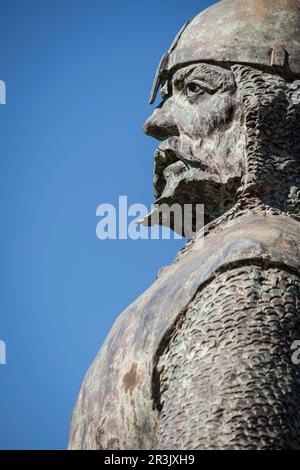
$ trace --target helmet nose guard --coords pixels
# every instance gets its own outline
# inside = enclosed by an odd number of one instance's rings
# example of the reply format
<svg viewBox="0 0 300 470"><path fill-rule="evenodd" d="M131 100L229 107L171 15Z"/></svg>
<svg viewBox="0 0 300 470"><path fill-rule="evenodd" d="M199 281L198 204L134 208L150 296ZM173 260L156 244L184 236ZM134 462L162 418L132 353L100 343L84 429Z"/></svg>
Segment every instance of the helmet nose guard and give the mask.
<svg viewBox="0 0 300 470"><path fill-rule="evenodd" d="M157 68L152 86L149 100L149 104L153 104L156 98L158 90L161 84L164 73L168 71L168 66L170 55L177 45L180 38L182 34L188 25L193 19L189 19L183 26L177 34L169 49L162 57Z"/></svg>
<svg viewBox="0 0 300 470"><path fill-rule="evenodd" d="M162 81L176 69L193 62L208 62L233 64L237 63L261 66L269 68L275 72L290 77L300 77L300 2L296 0L223 0L210 7L186 23L176 36L169 50L163 56L158 66L153 84L149 101L150 105L154 102Z"/></svg>

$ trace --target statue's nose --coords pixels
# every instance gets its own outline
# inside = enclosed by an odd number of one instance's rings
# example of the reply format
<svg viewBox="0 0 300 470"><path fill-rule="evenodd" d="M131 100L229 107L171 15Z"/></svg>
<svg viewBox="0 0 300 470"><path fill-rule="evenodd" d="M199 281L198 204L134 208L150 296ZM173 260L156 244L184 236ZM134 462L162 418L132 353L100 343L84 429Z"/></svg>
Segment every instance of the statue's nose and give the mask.
<svg viewBox="0 0 300 470"><path fill-rule="evenodd" d="M166 113L164 109L160 108L154 110L153 114L148 118L144 125L144 133L159 140L164 140L172 136L178 136L179 132L175 121L169 113Z"/></svg>

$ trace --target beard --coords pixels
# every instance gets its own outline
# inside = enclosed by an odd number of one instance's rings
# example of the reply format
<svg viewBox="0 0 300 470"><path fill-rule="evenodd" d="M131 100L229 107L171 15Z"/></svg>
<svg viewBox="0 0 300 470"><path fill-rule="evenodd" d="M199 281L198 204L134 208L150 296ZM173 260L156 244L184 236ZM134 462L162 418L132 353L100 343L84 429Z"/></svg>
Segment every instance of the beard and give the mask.
<svg viewBox="0 0 300 470"><path fill-rule="evenodd" d="M201 139L194 141L186 136L170 137L161 143L155 153L154 175L153 179L154 189L154 210L140 221L143 225L148 226L157 224L167 226L179 234L191 239L191 233L197 232L197 215L199 211L199 205L204 206L204 225L215 219L231 208L236 202L238 189L241 185L241 172L234 166L225 172L223 161L220 165L220 154L216 153L219 147L214 140L206 142ZM176 220L170 219L170 212L164 217L164 208L169 208L175 204L179 205L183 209L190 205L192 209L192 221L188 228L176 224Z"/></svg>

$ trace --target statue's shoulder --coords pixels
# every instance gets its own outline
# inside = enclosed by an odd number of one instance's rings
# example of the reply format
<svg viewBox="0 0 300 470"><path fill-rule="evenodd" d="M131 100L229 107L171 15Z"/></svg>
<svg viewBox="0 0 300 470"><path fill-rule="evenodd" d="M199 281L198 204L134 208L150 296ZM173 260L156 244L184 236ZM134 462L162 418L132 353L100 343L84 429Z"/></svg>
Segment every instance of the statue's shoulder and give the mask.
<svg viewBox="0 0 300 470"><path fill-rule="evenodd" d="M196 257L205 263L209 271L223 265L236 262L243 262L243 260L260 259L267 261L285 264L292 268L299 269L300 259L300 222L288 216L282 215L248 214L248 215L231 221L224 225L221 230L211 234L203 239L196 240L191 250L190 258Z"/></svg>
<svg viewBox="0 0 300 470"><path fill-rule="evenodd" d="M229 221L219 230L214 231L203 237L199 234L189 248L181 254L173 265L163 268L160 273L159 278L167 280L172 277L172 284L179 282L193 284L197 289L202 283L206 282L220 270L224 271L235 265L251 262L275 263L293 269L300 270L300 222L290 217L282 215L249 214L249 215Z"/></svg>

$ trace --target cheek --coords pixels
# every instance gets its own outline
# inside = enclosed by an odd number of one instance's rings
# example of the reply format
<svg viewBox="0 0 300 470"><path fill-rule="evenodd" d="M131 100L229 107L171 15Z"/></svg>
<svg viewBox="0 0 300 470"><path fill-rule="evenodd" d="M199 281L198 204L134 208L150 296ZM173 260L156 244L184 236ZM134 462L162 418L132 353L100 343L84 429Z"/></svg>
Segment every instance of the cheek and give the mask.
<svg viewBox="0 0 300 470"><path fill-rule="evenodd" d="M233 102L232 95L227 93L217 94L211 96L207 102L202 111L202 118L201 115L201 110L199 109L200 114L199 125L203 127L204 132L207 136L213 132L220 131L222 132L225 131L228 125L232 121L233 111Z"/></svg>
<svg viewBox="0 0 300 470"><path fill-rule="evenodd" d="M203 137L208 136L213 132L219 129L223 131L231 120L233 110L232 97L228 94L216 94L192 103L182 102L178 113L178 126L180 134L186 134L195 139L203 138Z"/></svg>

